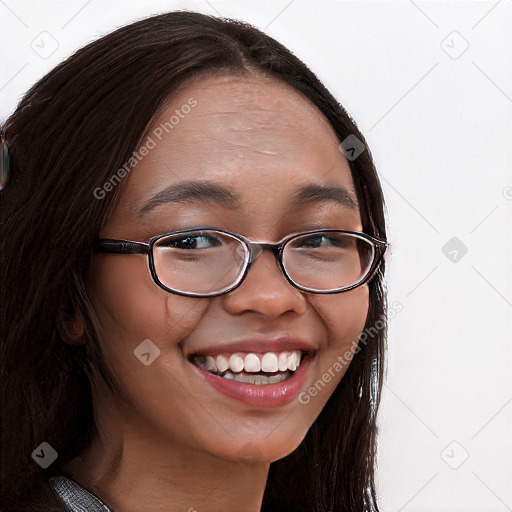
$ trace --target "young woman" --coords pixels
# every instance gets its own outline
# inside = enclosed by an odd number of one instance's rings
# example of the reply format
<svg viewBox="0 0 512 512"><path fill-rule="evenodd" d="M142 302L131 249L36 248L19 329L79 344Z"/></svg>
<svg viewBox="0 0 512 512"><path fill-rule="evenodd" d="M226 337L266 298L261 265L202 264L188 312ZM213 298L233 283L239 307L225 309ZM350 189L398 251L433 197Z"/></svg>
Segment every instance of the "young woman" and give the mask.
<svg viewBox="0 0 512 512"><path fill-rule="evenodd" d="M1 202L1 349L2 437L0 510L97 510L123 512L158 511L378 511L374 480L376 421L383 375L386 324L383 280L386 240L382 193L369 150L351 118L308 68L281 44L245 23L188 12L172 12L127 25L80 50L34 85L2 128L4 168Z"/></svg>

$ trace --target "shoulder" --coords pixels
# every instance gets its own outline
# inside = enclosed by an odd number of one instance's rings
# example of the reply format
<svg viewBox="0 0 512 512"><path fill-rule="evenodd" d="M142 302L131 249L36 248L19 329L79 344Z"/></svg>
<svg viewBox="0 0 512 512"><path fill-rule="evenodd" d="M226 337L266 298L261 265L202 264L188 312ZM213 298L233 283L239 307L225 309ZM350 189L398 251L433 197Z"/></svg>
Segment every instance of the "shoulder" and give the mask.
<svg viewBox="0 0 512 512"><path fill-rule="evenodd" d="M32 491L26 501L2 507L0 512L81 512L85 511L90 512L112 512L99 497L90 491L82 487L72 479L62 476L57 476L51 478Z"/></svg>
<svg viewBox="0 0 512 512"><path fill-rule="evenodd" d="M16 502L9 500L9 503L2 504L1 512L72 512L60 498L49 482L46 481L31 491L27 497L22 501L16 500Z"/></svg>

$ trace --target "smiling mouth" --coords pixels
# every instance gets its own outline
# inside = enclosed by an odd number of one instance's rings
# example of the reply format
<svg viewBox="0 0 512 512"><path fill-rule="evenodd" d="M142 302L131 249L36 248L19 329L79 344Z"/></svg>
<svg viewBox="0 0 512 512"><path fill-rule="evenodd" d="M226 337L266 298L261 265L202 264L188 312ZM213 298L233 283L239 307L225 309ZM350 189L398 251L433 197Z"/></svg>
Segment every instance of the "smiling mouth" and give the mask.
<svg viewBox="0 0 512 512"><path fill-rule="evenodd" d="M239 352L231 354L218 354L217 356L192 354L189 359L192 363L214 375L227 379L247 384L259 385L278 384L290 378L301 365L308 353L300 350L259 353L245 353Z"/></svg>

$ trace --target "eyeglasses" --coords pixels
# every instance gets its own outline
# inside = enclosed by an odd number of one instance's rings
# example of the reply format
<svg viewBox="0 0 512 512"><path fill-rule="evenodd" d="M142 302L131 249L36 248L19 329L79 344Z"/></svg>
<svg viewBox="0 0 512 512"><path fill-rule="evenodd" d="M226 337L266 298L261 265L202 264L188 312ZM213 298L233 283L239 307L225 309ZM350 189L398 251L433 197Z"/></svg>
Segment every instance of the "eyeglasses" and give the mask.
<svg viewBox="0 0 512 512"><path fill-rule="evenodd" d="M294 234L276 243L257 243L233 232L207 227L199 227L155 236L146 243L104 238L95 240L94 247L95 252L122 254L148 254L150 271L153 279L159 287L169 292L192 297L211 297L228 293L241 285L255 259L267 248L274 254L285 277L291 285L304 292L326 294L345 292L361 286L372 278L386 250L387 242L359 232L331 229L320 229Z"/></svg>

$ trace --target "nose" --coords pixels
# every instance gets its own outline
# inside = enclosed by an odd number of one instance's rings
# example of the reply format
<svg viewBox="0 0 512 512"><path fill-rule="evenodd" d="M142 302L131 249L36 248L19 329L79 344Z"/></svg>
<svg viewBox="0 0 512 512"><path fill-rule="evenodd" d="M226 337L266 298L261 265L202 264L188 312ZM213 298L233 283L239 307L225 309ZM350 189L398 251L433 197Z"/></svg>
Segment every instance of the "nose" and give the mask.
<svg viewBox="0 0 512 512"><path fill-rule="evenodd" d="M280 268L277 258L277 252L269 247L265 250L265 244L259 245L254 243L251 247L250 259L251 263L244 281L239 287L223 296L224 306L226 310L232 314L238 314L249 311L257 313L269 319L274 319L287 312L304 313L306 306L306 300L303 293L289 283Z"/></svg>

